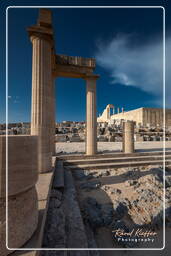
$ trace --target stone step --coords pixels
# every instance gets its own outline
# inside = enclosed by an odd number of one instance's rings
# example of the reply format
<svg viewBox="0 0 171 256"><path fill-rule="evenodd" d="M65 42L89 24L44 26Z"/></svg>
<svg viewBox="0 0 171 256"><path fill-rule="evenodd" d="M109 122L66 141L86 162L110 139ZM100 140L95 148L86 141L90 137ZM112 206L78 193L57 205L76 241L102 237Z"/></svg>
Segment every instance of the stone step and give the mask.
<svg viewBox="0 0 171 256"><path fill-rule="evenodd" d="M99 153L95 155L91 156L83 154L78 154L60 155L56 156L57 159L65 160L84 159L90 159L107 158L123 157L140 156L146 156L159 155L163 155L163 151L161 150L159 151L151 151L145 152L147 151L139 152L139 151L132 153L122 153L124 152L107 153L101 154ZM170 155L171 153L170 149L165 152L166 155Z"/></svg>
<svg viewBox="0 0 171 256"><path fill-rule="evenodd" d="M79 169L102 169L115 168L130 167L139 166L156 165L163 165L163 160L151 160L147 161L140 161L124 162L110 163L112 162L105 163L87 164L74 165L70 165L66 166L66 168L72 170ZM170 166L171 164L171 160L166 160L165 163L166 165Z"/></svg>
<svg viewBox="0 0 171 256"><path fill-rule="evenodd" d="M55 171L53 183L53 188L55 189L59 189L64 188L64 172L63 161L57 160L56 159L55 167Z"/></svg>
<svg viewBox="0 0 171 256"><path fill-rule="evenodd" d="M154 155L156 156L142 156L128 157L110 158L106 158L88 159L70 160L65 160L64 163L65 166L70 165L75 165L90 164L109 163L122 162L126 162L131 161L129 162L136 161L142 161L157 160L161 160L163 159L163 155L157 155L159 156ZM166 155L165 159L170 160L171 160L171 155Z"/></svg>
<svg viewBox="0 0 171 256"><path fill-rule="evenodd" d="M88 245L87 238L82 218L79 206L77 199L77 193L75 188L73 179L71 171L65 170L64 176L65 178L65 182L64 203L65 220L66 224L65 226L66 228L65 233L66 231L66 239L67 248L88 248ZM89 256L89 255L88 251L82 251L81 255L79 251L73 251L68 255L72 255L76 256L80 255L85 256Z"/></svg>

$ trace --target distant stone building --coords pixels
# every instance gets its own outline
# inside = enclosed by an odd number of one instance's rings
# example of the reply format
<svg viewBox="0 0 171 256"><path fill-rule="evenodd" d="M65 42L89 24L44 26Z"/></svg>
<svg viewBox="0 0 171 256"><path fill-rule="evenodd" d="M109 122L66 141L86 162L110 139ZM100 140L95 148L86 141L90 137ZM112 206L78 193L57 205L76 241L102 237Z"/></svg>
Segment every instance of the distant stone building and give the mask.
<svg viewBox="0 0 171 256"><path fill-rule="evenodd" d="M163 109L161 108L144 108L144 107L129 111L124 111L123 107L122 110L122 112L115 114L115 110L113 105L109 104L103 112L102 115L97 118L97 121L100 122L111 122L111 120L132 120L136 122L136 125L138 125L146 127L162 127L163 125ZM166 112L166 127L171 127L171 109L166 109L165 114ZM112 109L114 114L111 114L111 109ZM119 112L119 108L118 111Z"/></svg>

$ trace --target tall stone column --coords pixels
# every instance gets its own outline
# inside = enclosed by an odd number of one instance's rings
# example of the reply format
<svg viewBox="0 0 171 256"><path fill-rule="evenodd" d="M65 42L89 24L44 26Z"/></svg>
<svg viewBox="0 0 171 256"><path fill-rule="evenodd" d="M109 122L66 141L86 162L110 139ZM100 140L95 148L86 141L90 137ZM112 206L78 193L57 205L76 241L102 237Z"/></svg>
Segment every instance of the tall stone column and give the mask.
<svg viewBox="0 0 171 256"><path fill-rule="evenodd" d="M52 76L52 60L51 56L52 54L51 47L52 49L51 41L41 33L33 33L30 37L33 46L32 67L32 102L31 125L31 135L38 135L39 139L38 148L39 172L46 172L51 170L52 162L51 134L52 124L51 112L52 110Z"/></svg>
<svg viewBox="0 0 171 256"><path fill-rule="evenodd" d="M53 104L51 104L52 110L52 121L51 136L51 142L52 150L51 148L52 154L53 155L55 155L56 151L55 142L55 137L56 121L56 111L55 111L56 109L55 104L56 106L55 101L55 77L52 76L52 99L51 103Z"/></svg>
<svg viewBox="0 0 171 256"><path fill-rule="evenodd" d="M127 121L123 122L123 152L126 153L133 153L134 151L134 122L132 121Z"/></svg>
<svg viewBox="0 0 171 256"><path fill-rule="evenodd" d="M89 155L93 155L97 153L97 126L96 107L96 79L98 78L91 76L93 77L87 77L86 80L86 154Z"/></svg>

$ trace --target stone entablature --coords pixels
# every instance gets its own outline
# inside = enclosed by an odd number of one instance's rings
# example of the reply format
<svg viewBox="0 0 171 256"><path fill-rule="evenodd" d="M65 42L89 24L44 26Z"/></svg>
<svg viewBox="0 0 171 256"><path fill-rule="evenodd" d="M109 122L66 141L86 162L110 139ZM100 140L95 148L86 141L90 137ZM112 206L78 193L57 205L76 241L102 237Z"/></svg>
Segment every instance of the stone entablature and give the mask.
<svg viewBox="0 0 171 256"><path fill-rule="evenodd" d="M56 64L67 65L71 65L83 67L88 67L92 69L95 69L96 65L95 60L94 58L85 58L78 56L70 56L58 54L56 56Z"/></svg>

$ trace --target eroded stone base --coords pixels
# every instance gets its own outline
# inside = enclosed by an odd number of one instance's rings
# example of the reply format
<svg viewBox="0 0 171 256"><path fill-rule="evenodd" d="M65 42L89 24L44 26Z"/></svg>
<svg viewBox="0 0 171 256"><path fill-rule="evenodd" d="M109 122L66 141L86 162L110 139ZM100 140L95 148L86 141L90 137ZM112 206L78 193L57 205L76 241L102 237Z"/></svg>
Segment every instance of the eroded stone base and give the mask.
<svg viewBox="0 0 171 256"><path fill-rule="evenodd" d="M35 187L34 187L22 193L14 196L10 197L8 201L8 240L7 244L9 248L18 248L24 245L25 242L29 240L36 229L37 228L38 218L38 206L37 193ZM3 256L10 254L12 251L6 249L5 240L6 242L5 229L6 223L5 218L5 214L6 204L4 199L0 199L0 230L1 244L0 248L1 254Z"/></svg>

